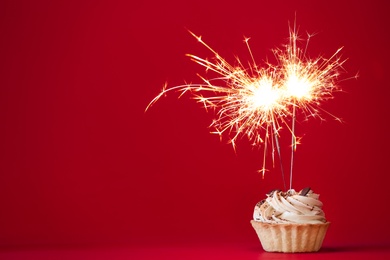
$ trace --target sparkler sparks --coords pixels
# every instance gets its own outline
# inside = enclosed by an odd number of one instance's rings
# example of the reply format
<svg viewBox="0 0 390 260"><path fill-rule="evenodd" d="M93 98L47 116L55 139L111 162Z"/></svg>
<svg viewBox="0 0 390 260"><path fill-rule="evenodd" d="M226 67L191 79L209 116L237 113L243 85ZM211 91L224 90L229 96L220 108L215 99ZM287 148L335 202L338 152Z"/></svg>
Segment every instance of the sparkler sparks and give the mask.
<svg viewBox="0 0 390 260"><path fill-rule="evenodd" d="M277 60L277 65L267 64L260 66L256 63L248 42L250 38L244 39L252 59L247 68L237 59L237 65L233 66L203 41L201 37L189 32L214 55L210 61L188 53L191 60L206 68L206 70L215 72L217 77L210 79L200 76L201 83L180 85L169 88L165 85L161 93L152 100L146 109L147 109L165 94L172 91L180 91L180 96L187 92L192 93L195 99L203 104L206 109L215 109L216 117L210 126L215 129L214 134L223 135L226 131L230 136L230 141L234 148L237 140L241 136L247 136L255 146L263 146L263 167L260 171L263 176L266 170L265 163L268 150L272 150L272 159L276 150L281 161L281 155L279 141L279 131L284 127L288 128L292 136L292 148L290 174L290 190L292 183L292 173L293 157L296 146L295 128L296 110L300 108L306 116L320 117L320 104L325 100L333 97L333 93L337 88L336 83L344 61L338 56L341 48L328 59L321 57L314 59L307 58L306 49L302 49L297 46L298 36L295 27L290 29L289 43L283 48L273 51ZM283 168L281 163L282 175L284 180ZM307 45L310 37L306 41Z"/></svg>

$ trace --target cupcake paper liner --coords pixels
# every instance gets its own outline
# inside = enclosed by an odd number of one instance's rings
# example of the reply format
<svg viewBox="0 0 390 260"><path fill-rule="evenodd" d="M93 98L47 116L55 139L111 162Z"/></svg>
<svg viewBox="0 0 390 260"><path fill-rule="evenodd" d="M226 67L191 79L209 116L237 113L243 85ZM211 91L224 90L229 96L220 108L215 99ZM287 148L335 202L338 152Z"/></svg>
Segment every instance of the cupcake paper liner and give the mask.
<svg viewBox="0 0 390 260"><path fill-rule="evenodd" d="M323 240L330 223L329 222L318 224L272 224L251 220L251 223L257 234L264 250L270 252L283 252L287 253L302 252L316 252L321 248Z"/></svg>

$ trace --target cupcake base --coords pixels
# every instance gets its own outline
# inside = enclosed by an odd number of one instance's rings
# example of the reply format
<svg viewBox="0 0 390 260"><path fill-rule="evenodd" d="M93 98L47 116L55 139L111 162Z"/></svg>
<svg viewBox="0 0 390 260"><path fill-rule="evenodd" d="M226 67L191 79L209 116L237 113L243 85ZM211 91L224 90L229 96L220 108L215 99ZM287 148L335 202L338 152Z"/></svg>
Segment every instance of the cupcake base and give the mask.
<svg viewBox="0 0 390 260"><path fill-rule="evenodd" d="M302 252L315 252L320 249L327 230L330 223L329 222L318 224L272 224L251 220L251 223L257 234L264 250L270 252L283 252L287 253Z"/></svg>

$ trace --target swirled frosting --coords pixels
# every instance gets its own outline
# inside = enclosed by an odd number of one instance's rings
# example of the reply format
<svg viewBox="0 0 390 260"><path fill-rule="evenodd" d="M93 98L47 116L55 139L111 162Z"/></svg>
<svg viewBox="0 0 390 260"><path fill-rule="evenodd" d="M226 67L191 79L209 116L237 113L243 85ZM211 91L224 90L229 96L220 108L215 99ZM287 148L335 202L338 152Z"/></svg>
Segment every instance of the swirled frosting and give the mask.
<svg viewBox="0 0 390 260"><path fill-rule="evenodd" d="M298 192L292 189L285 192L278 190L272 191L268 194L266 199L256 204L254 211L253 217L255 221L259 221L267 223L297 223L304 224L311 223L309 224L326 223L325 215L322 209L323 204L319 199L319 195L315 193L309 188L306 188Z"/></svg>

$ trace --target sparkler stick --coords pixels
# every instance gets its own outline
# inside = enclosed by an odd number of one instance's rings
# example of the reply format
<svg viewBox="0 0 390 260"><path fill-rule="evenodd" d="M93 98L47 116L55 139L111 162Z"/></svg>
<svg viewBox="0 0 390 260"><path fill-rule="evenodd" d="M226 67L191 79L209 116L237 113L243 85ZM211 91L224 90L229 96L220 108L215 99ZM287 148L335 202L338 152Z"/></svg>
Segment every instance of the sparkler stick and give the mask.
<svg viewBox="0 0 390 260"><path fill-rule="evenodd" d="M291 134L291 146L290 167L290 181L289 190L293 189L292 188L293 172L294 156L296 149L295 123L296 121L296 103L294 99L292 107L292 113ZM288 48L287 47L287 52L290 56L291 61L293 64L297 64L297 51L296 40L297 42L296 26L295 19L294 22L294 30L292 31L290 26L290 44ZM290 73L288 80L288 84L290 83L291 84L291 79L295 79L296 75L295 76L295 71L292 71L292 76ZM301 87L300 84L297 86L292 86L295 87ZM287 87L291 89L291 85L289 85ZM293 84L295 83L294 81Z"/></svg>
<svg viewBox="0 0 390 260"><path fill-rule="evenodd" d="M282 177L282 181L284 186L284 190L286 190L286 186L284 170L282 160L280 144L279 145L278 130L276 128L275 121L273 121L274 135L276 146L277 151L279 159L281 173ZM290 185L291 186L291 182ZM289 188L291 189L291 187ZM290 178L291 180L291 177Z"/></svg>
<svg viewBox="0 0 390 260"><path fill-rule="evenodd" d="M292 189L293 171L294 156L296 149L296 141L295 130L296 112L295 102L294 101L293 107L292 118L291 137L291 148L290 167L290 183L289 187L290 191Z"/></svg>

